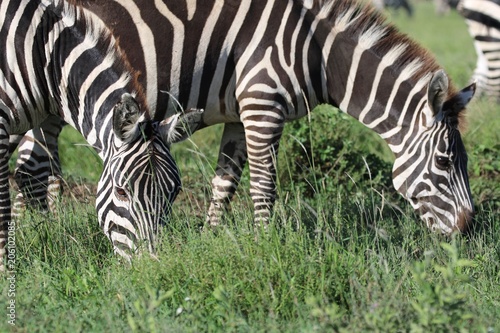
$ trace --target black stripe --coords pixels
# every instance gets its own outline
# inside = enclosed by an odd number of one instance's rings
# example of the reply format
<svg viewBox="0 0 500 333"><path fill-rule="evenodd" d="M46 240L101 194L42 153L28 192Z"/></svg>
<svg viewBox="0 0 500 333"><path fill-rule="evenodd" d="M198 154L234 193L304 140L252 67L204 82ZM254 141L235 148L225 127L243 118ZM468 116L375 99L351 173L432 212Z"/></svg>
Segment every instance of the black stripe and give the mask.
<svg viewBox="0 0 500 333"><path fill-rule="evenodd" d="M492 17L481 12L465 8L461 9L461 14L467 19L481 23L489 27L492 27L498 30L500 30L500 22Z"/></svg>

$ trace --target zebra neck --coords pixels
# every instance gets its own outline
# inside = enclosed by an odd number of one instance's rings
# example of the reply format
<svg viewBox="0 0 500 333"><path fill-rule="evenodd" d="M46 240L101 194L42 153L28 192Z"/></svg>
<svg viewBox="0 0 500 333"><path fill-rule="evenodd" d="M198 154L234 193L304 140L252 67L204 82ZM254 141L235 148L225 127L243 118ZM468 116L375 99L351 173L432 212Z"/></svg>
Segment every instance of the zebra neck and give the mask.
<svg viewBox="0 0 500 333"><path fill-rule="evenodd" d="M360 87L345 95L350 97L341 99L341 102L331 101L333 105L338 107L343 112L345 112L376 133L385 140L389 147L396 157L400 155L403 151L406 143L410 136L418 136L419 132L425 129L425 116L423 110L427 102L426 90L428 79L422 79L412 87L406 84L402 84L398 81L384 84L379 83L382 87L366 87L366 90Z"/></svg>
<svg viewBox="0 0 500 333"><path fill-rule="evenodd" d="M430 74L415 79L413 74L421 68L421 63L417 61L411 62L400 70L396 70L392 66L394 59L401 55L402 48L395 47L382 57L371 52L365 47L350 43L338 41L339 45L333 44L326 67L326 79L323 89L326 101L353 117L377 133L385 140L396 155L401 150L400 146L406 133L415 131L425 121L423 111L427 99L426 92Z"/></svg>
<svg viewBox="0 0 500 333"><path fill-rule="evenodd" d="M321 48L322 62L321 76L314 79L322 82L321 91L315 90L320 98L352 116L384 138L396 155L407 131L416 131L425 119L423 112L427 97L427 85L432 75L439 67L435 61L425 50L384 22L382 18L372 12L357 11L355 7L337 14L334 6L325 16L336 14L335 19L324 25L319 24L314 36ZM319 71L309 70L311 73Z"/></svg>
<svg viewBox="0 0 500 333"><path fill-rule="evenodd" d="M46 52L47 65L45 67L47 81L47 86L56 105L60 116L68 123L80 132L90 145L98 151L100 156L104 158L112 142L112 115L114 106L120 101L123 94L128 92L134 94L139 89L121 52L116 46L116 42L104 26L99 26L100 22L89 20L75 8L70 14L75 15L74 20L62 20L54 26L46 38L45 45L53 45ZM139 102L143 107L146 102L141 98Z"/></svg>
<svg viewBox="0 0 500 333"><path fill-rule="evenodd" d="M343 93L338 89L334 90L341 98L332 98L329 102L351 116L378 134L383 138L397 157L401 153L405 139L410 133L415 134L425 128L426 116L423 111L427 101L426 91L430 75L417 81L416 84L405 82L406 73L399 73L395 80L387 80L382 83L382 78L376 76L371 80L361 74L353 80L347 79L347 87Z"/></svg>

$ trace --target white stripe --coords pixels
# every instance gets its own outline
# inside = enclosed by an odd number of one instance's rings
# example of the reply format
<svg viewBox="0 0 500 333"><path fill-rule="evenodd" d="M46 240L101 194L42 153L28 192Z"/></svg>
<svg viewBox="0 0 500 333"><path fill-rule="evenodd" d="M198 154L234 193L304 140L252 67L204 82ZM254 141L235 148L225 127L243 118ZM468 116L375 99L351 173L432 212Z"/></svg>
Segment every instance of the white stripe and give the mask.
<svg viewBox="0 0 500 333"><path fill-rule="evenodd" d="M274 112L256 110L252 110L249 112L245 112L245 113L241 115L241 120L244 121L247 117L254 116L263 116L276 118L278 120L283 120L283 116L281 114ZM258 104L263 105L267 105L272 106L276 105L274 101L263 100L259 100L255 99L255 101L258 101ZM251 99L245 99L245 101L249 101Z"/></svg>
<svg viewBox="0 0 500 333"><path fill-rule="evenodd" d="M263 9L262 14L257 25L257 29L253 33L252 39L248 44L236 65L236 70L238 77L241 77L243 71L250 59L254 54L257 48L261 47L260 43L262 39L267 28L268 23L271 21L270 16L274 5L274 1L268 1L265 8ZM239 85L235 94L240 95L245 88L245 85ZM246 75L247 79L250 75ZM269 48L267 51L269 52Z"/></svg>
<svg viewBox="0 0 500 333"><path fill-rule="evenodd" d="M337 19L330 33L324 43L322 50L323 62L322 66L328 62L329 56L332 50L332 46L338 33L343 31L348 28L350 24L351 24L358 19L360 14L355 17L351 17L354 13L354 8L349 8L346 12L341 14ZM329 93L326 80L327 80L326 68L323 68L323 73L322 80L321 84L323 88L323 100L328 101L329 99ZM319 17L325 17L320 15L323 13L321 11ZM333 0L331 3L333 4Z"/></svg>
<svg viewBox="0 0 500 333"><path fill-rule="evenodd" d="M173 29L172 54L171 60L170 85L170 89L169 93L175 97L178 97L179 93L180 78L182 61L184 39L185 37L185 29L181 20L174 15L163 1L159 0L155 0L155 5L160 13L167 18L168 21L171 22ZM169 112L174 112L174 106L170 102L168 109Z"/></svg>
<svg viewBox="0 0 500 333"><path fill-rule="evenodd" d="M367 103L361 113L358 119L361 123L364 123L364 119L366 115L370 112L373 106L375 99L380 80L385 69L393 64L399 57L403 52L406 49L407 45L401 44L394 47L386 53L379 64L374 78L370 95L369 99Z"/></svg>
<svg viewBox="0 0 500 333"><path fill-rule="evenodd" d="M2 26L5 21L6 14L7 12L7 8L10 4L10 2L8 1L2 1L0 4L0 22L2 22Z"/></svg>
<svg viewBox="0 0 500 333"><path fill-rule="evenodd" d="M389 144L390 149L396 154L397 154L407 145L408 141L413 135L413 128L419 125L415 123L419 120L419 118L422 114L422 112L414 112L410 123L408 124L407 120L405 121L406 115L409 110L409 106L414 96L424 89L427 84L429 80L430 76L425 76L417 82L417 84L413 87L408 96L402 111L399 117L397 125L392 129L384 133L380 133L380 135L383 139L387 139L394 135L402 129L403 123L406 122L408 130L405 135L400 145L393 145ZM417 106L416 110L422 110L422 106L427 100L425 95L419 102Z"/></svg>
<svg viewBox="0 0 500 333"><path fill-rule="evenodd" d="M213 9L208 18L203 30L198 47L195 64L193 76L193 80L188 105L192 106L196 106L198 101L201 83L203 66L206 59L206 54L207 54L215 26L218 21L221 12L223 7L223 4L219 2L216 2ZM196 7L196 3L192 6Z"/></svg>
<svg viewBox="0 0 500 333"><path fill-rule="evenodd" d="M1 50L8 54L4 55L4 59L6 58L8 67L12 72L14 76L15 80L19 87L21 96L28 96L27 87L23 84L24 80L22 76L22 71L18 69L18 64L22 64L24 61L24 59L18 59L17 54L17 50L13 47L7 47L7 50ZM13 18L11 22L5 45L15 45L16 33L20 22L23 17L25 8L29 1L23 1L20 5ZM42 15L40 10L34 15ZM29 108L31 108L30 103L27 103ZM37 28L32 26L31 29L35 29ZM31 53L26 55L30 57ZM23 113L28 112L26 109Z"/></svg>
<svg viewBox="0 0 500 333"><path fill-rule="evenodd" d="M187 0L186 3L188 14L188 18L187 16L188 21L191 21L193 18L197 8L197 4L196 0L195 1L191 1ZM220 3L217 2L215 6L216 6Z"/></svg>
<svg viewBox="0 0 500 333"><path fill-rule="evenodd" d="M358 43L355 48L353 55L351 66L347 79L346 85L346 89L343 100L339 103L339 109L345 112L348 112L348 108L354 88L355 78L358 71L359 62L364 51L368 50L374 46L376 42L378 42L385 32L383 29L377 26L372 26L365 32L359 37Z"/></svg>
<svg viewBox="0 0 500 333"><path fill-rule="evenodd" d="M120 243L124 244L131 249L134 249L135 246L131 240L125 235L112 231L110 236L111 242L116 241ZM123 251L116 248L115 247L115 251L119 252L120 254L126 258L129 257L129 256L122 252Z"/></svg>
<svg viewBox="0 0 500 333"><path fill-rule="evenodd" d="M96 40L92 40L88 34L83 42L72 49L61 68L61 79L59 83L60 87L59 87L62 94L61 103L64 109L69 109L68 101L65 97L67 96L65 92L69 89L68 85L68 81L71 71L76 60L86 51L95 47L97 42ZM85 115L83 111L84 109L84 105L83 101L89 87L84 83L80 89L79 100L80 109L78 113L78 123L81 124ZM109 66L109 59L104 59L108 61L104 61L98 66L104 68L110 67ZM92 80L95 77L91 77ZM86 82L89 80L87 78Z"/></svg>
<svg viewBox="0 0 500 333"><path fill-rule="evenodd" d="M104 90L94 104L94 107L92 111L92 128L86 138L89 144L93 146L96 144L97 140L96 125L95 127L97 115L100 114L99 110L102 105L109 95L115 91L122 88L126 86L130 78L127 74L123 74L118 80ZM107 141L105 139L104 135L106 128L106 124L108 124L113 114L112 110L106 110L106 120L102 125L99 139L104 145ZM104 161L104 151L100 151L99 155ZM65 117L65 121L71 119L70 115L66 114ZM79 124L80 127L83 124Z"/></svg>
<svg viewBox="0 0 500 333"><path fill-rule="evenodd" d="M146 85L147 103L152 113L156 111L158 88L158 67L156 55L155 42L154 34L150 28L144 21L141 16L141 9L133 1L127 0L114 0L125 8L133 20L132 24L134 24L138 32L145 64L146 68L146 75L147 81Z"/></svg>
<svg viewBox="0 0 500 333"><path fill-rule="evenodd" d="M391 94L387 102L386 108L383 115L382 115L376 119L371 123L366 124L367 127L371 128L375 127L387 119L391 111L393 102L396 96L400 86L402 83L412 77L417 70L422 66L421 60L417 58L413 60L410 64L408 64L406 68L402 70L399 76L395 82L392 88Z"/></svg>
<svg viewBox="0 0 500 333"><path fill-rule="evenodd" d="M247 105L251 105L253 104L257 105L272 106L276 109L281 110L284 114L285 110L282 105L281 105L277 102L273 100L265 100L254 98L244 98L246 99L240 101L239 104L241 108L241 109L245 109ZM257 113L253 113L260 110L251 110L250 116ZM242 119L245 117L242 112L240 119L241 118ZM283 119L283 117L277 117L276 115L276 118L281 119Z"/></svg>
<svg viewBox="0 0 500 333"><path fill-rule="evenodd" d="M282 19L281 20L281 24L276 36L275 42L278 47L278 56L280 60L280 64L285 73L287 74L292 86L294 90L293 93L302 104L298 105L291 109L296 111L301 110L307 110L303 94L301 92L301 86L297 77L295 69L296 60L295 56L297 53L297 42L298 36L302 28L305 15L307 11L302 9L300 18L296 24L295 29L290 37L290 49L285 50L283 43L283 41L287 39L287 26L290 15L294 7L294 0L289 0L288 4ZM290 55L290 64L287 64L286 55ZM289 102L292 105L291 95ZM278 75L275 80L279 80Z"/></svg>
<svg viewBox="0 0 500 333"><path fill-rule="evenodd" d="M491 17L497 20L500 20L500 15L499 8L498 4L493 1L489 1L467 0L462 0L462 5L464 9L467 9L479 12Z"/></svg>
<svg viewBox="0 0 500 333"><path fill-rule="evenodd" d="M311 43L315 35L316 29L321 19L320 17L316 15L312 23L310 24L309 31L303 46L302 51L303 64L302 67L304 71L304 78L310 78L309 65L309 51L311 47ZM310 105L315 105L319 102L315 91L310 83L310 80L307 80L308 84L307 85L307 94L309 98ZM308 4L304 3L304 7L311 8L312 4ZM326 82L326 76L321 80ZM325 73L324 69L322 72Z"/></svg>
<svg viewBox="0 0 500 333"><path fill-rule="evenodd" d="M239 6L238 10L228 31L225 38L218 61L210 86L207 100L206 109L211 111L206 114L204 120L207 124L211 124L219 122L216 115L220 114L220 92L225 72L225 68L228 60L228 55L234 44L237 36L246 17L252 1L242 1ZM232 111L236 110L235 90L236 72L234 72L225 91L224 101L228 110ZM234 121L238 120L235 113ZM210 117L211 115L215 115L215 117ZM229 120L227 117L223 120Z"/></svg>
<svg viewBox="0 0 500 333"><path fill-rule="evenodd" d="M30 29L26 34L24 42L24 48L25 56L26 70L28 77L28 82L37 82L37 77L35 71L34 72L33 57L31 56L33 53L33 46L35 46L34 39L35 29ZM33 92L35 98L35 102L38 103L39 99L40 93L38 85L32 84L31 89ZM41 15L34 14L31 20L31 26L39 26L41 19ZM39 108L42 105L38 105Z"/></svg>

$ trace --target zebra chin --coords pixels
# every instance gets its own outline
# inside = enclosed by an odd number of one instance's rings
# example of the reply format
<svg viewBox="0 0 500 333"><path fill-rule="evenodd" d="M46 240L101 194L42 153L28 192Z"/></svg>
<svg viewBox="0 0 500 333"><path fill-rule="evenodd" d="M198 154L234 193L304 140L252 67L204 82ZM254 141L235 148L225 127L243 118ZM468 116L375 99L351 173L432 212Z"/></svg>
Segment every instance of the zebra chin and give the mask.
<svg viewBox="0 0 500 333"><path fill-rule="evenodd" d="M153 242L148 240L138 241L134 235L129 233L124 234L116 232L111 232L109 235L109 239L113 245L113 249L114 253L120 256L130 263L133 258L139 257L143 254L149 254L152 258L157 258L155 254L155 250L152 245Z"/></svg>
<svg viewBox="0 0 500 333"><path fill-rule="evenodd" d="M436 212L431 208L426 205L421 205L417 210L421 218L429 229L434 232L440 233L446 235L450 235L455 232L467 233L471 227L474 217L474 211L465 209L460 211L455 215L448 212L444 213L444 214Z"/></svg>
<svg viewBox="0 0 500 333"><path fill-rule="evenodd" d="M144 253L148 254L148 253L155 257L155 249L154 244L156 236L155 232L145 232L145 235L128 219L116 215L113 211L109 211L106 217L103 218L105 222L104 231L105 235L108 237L112 244L114 253L122 257L129 262L135 257L137 257Z"/></svg>

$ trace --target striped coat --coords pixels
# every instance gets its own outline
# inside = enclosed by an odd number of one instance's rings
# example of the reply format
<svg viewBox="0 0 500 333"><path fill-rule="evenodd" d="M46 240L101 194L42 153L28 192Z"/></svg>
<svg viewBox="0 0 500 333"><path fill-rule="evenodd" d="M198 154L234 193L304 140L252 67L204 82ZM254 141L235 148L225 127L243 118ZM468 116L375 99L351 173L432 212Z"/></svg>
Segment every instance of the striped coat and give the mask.
<svg viewBox="0 0 500 333"><path fill-rule="evenodd" d="M131 63L140 73L139 80L145 88L148 103L156 108L155 119L161 119L175 112L176 107L206 109L197 129L224 122L220 152L212 184L212 198L207 220L210 225L218 225L238 185L243 167L248 163L250 170L250 183L256 221L268 222L276 196L275 159L285 122L301 118L319 103L329 103L354 117L385 139L395 156L393 175L394 186L412 205L431 229L447 233L457 230L465 230L471 222L474 210L467 177L467 158L460 134L461 117L465 106L474 94L474 84L459 91L450 84L446 75L429 53L389 24L370 6L347 0L318 0L186 1L118 0L97 2L77 1L107 24L117 36Z"/></svg>

